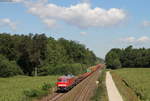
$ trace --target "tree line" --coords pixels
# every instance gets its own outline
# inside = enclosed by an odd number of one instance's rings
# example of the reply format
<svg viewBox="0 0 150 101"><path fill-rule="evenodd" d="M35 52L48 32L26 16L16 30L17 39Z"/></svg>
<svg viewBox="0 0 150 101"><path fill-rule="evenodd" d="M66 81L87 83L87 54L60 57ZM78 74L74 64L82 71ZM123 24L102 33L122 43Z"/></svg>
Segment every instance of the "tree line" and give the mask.
<svg viewBox="0 0 150 101"><path fill-rule="evenodd" d="M150 68L150 49L140 48L136 49L138 48L133 48L133 46L131 45L129 46L124 49L114 48L109 51L106 55L105 60L107 65L107 69L108 68L114 69L127 67L128 68L139 68L141 67Z"/></svg>
<svg viewBox="0 0 150 101"><path fill-rule="evenodd" d="M31 76L36 74L37 75L42 75L61 74L70 73L74 74L78 74L85 71L88 66L93 65L97 62L101 61L101 59L97 58L95 54L90 50L83 45L78 42L71 40L67 40L63 38L61 38L57 40L52 37L48 37L44 34L33 34L31 33L27 35L14 35L6 33L0 33L0 76L2 77L6 77L16 75L27 75Z"/></svg>

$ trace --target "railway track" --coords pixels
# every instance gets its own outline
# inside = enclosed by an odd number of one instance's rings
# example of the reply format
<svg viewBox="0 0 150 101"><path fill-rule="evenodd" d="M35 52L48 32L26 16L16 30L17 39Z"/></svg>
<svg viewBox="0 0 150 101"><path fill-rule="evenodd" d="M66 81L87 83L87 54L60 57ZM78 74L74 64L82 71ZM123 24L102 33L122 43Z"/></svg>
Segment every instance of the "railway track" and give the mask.
<svg viewBox="0 0 150 101"><path fill-rule="evenodd" d="M36 101L56 101L62 97L65 93L56 93L56 92L48 96L41 98L43 99L35 100Z"/></svg>
<svg viewBox="0 0 150 101"><path fill-rule="evenodd" d="M98 70L93 73L88 77L86 78L82 81L76 86L71 90L69 92L63 93L56 93L56 92L49 96L46 96L48 97L44 100L39 100L42 101L89 101L89 100L91 96L93 91L96 87L95 81L97 80L99 75L100 75L100 69Z"/></svg>
<svg viewBox="0 0 150 101"><path fill-rule="evenodd" d="M98 70L88 77L86 78L82 81L76 86L71 90L69 92L65 93L65 95L59 98L57 101L90 101L90 99L93 94L93 92L96 87L96 83L95 83L98 78L100 74L100 69Z"/></svg>
<svg viewBox="0 0 150 101"><path fill-rule="evenodd" d="M80 94L79 92L77 96L76 94L76 97L71 101L89 101L90 96L88 96L92 94L92 89L93 91L95 87L93 86L96 86L92 84L95 82L89 82L90 80L94 80L96 76L99 77L97 75L99 71L96 71L96 72L89 76L92 76L90 77L89 77L81 84L85 86L81 88L83 89L80 90Z"/></svg>
<svg viewBox="0 0 150 101"><path fill-rule="evenodd" d="M63 93L55 93L51 98L46 101L56 101L65 94Z"/></svg>

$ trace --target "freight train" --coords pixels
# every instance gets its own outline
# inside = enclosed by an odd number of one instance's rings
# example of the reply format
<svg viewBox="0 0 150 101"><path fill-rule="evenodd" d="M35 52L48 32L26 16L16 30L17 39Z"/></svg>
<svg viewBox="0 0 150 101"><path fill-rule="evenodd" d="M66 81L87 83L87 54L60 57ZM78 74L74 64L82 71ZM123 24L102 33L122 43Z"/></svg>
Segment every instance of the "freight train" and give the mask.
<svg viewBox="0 0 150 101"><path fill-rule="evenodd" d="M88 68L87 72L79 75L77 76L69 75L61 76L59 77L57 83L56 81L57 91L59 91L63 92L68 91L78 84L83 80L89 76L98 69L102 67L101 63L100 65L99 63L98 65L90 67L91 68Z"/></svg>

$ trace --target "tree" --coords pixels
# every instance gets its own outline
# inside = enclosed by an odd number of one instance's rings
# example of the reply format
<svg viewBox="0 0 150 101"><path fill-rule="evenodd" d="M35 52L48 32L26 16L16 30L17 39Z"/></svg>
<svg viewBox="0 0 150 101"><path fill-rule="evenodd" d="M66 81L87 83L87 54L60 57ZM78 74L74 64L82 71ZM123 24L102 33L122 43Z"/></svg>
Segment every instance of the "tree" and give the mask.
<svg viewBox="0 0 150 101"><path fill-rule="evenodd" d="M111 61L110 61L112 58L110 53L114 53L118 56L119 61L117 60L118 61L118 65L120 60L120 63L122 67L135 68L135 67L137 68L141 67L145 67L149 68L150 66L150 49L145 49L144 47L142 48L136 49L138 48L133 48L133 46L129 46L124 49L115 49L117 48L112 49L107 53L106 58L106 63L110 65L111 64L112 66L113 62ZM113 57L113 59L115 59L117 58Z"/></svg>
<svg viewBox="0 0 150 101"><path fill-rule="evenodd" d="M77 65L73 65L75 64L86 65L87 67L91 65L94 65L98 59L94 53L83 45L78 42L71 40L67 40L63 38L56 40L54 38L45 36L45 34L34 34L30 33L29 35L11 35L7 33L1 33L0 36L0 54L2 54L10 62L14 61L21 69L25 75L31 75L29 76L35 75L32 73L38 73L41 75L46 75L50 74L50 71L52 71L56 69L58 67L62 66L63 69L65 67L63 66L68 66L68 70L73 67L74 68L78 69Z"/></svg>
<svg viewBox="0 0 150 101"><path fill-rule="evenodd" d="M0 56L0 77L7 77L16 75L23 74L22 70L20 68L16 63L15 61L10 61L5 57L1 55Z"/></svg>
<svg viewBox="0 0 150 101"><path fill-rule="evenodd" d="M106 62L107 68L114 69L122 68L121 67L121 63L119 59L119 56L113 51L109 52L106 56Z"/></svg>

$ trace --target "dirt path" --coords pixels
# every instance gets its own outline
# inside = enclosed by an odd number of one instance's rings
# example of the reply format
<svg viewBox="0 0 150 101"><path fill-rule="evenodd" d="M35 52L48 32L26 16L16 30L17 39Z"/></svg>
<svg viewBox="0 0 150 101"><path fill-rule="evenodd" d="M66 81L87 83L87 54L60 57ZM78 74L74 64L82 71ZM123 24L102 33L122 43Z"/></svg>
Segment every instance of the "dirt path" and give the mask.
<svg viewBox="0 0 150 101"><path fill-rule="evenodd" d="M107 72L106 75L106 84L108 95L109 101L123 101L122 97L118 91L118 90L115 85L115 83L114 83L111 75L110 72Z"/></svg>

